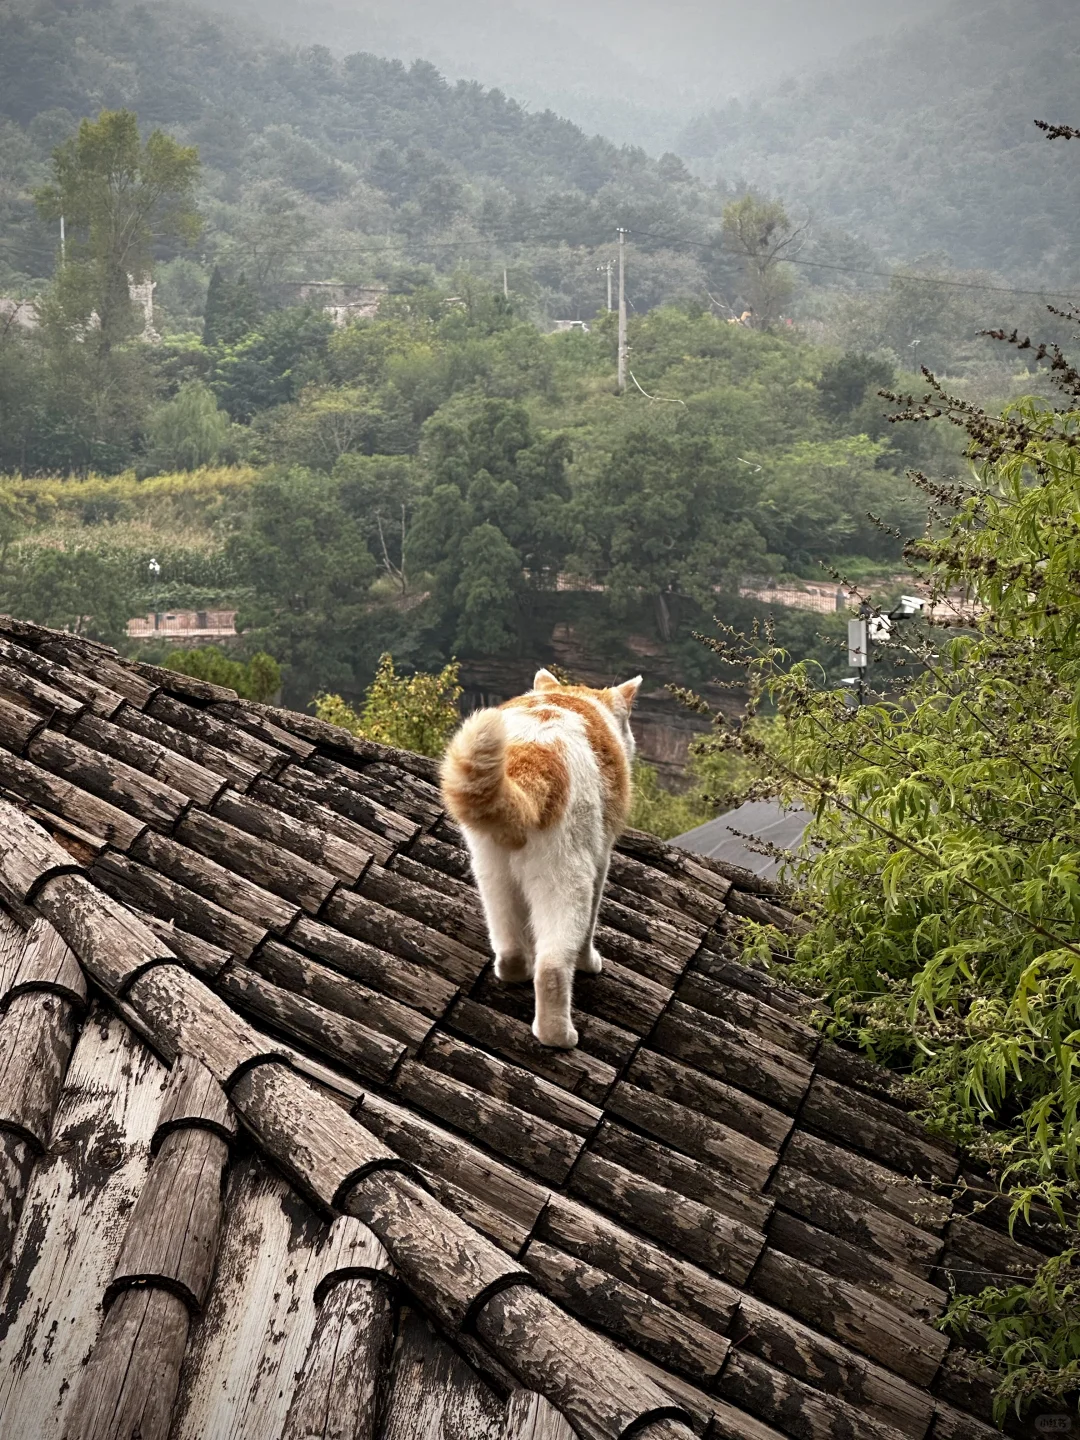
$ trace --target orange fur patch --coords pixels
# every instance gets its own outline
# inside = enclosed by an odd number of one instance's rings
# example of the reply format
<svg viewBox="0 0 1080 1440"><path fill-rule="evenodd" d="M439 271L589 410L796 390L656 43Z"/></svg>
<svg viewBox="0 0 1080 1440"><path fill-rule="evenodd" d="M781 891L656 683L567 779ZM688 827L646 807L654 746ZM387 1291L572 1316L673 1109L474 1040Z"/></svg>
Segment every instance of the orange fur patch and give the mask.
<svg viewBox="0 0 1080 1440"><path fill-rule="evenodd" d="M577 713L583 718L586 737L598 763L604 799L604 826L613 834L625 827L631 801L631 778L625 751L611 728L597 710L595 701L614 709L611 691L591 690L585 687L566 687L557 692L547 691L544 695L544 703Z"/></svg>
<svg viewBox="0 0 1080 1440"><path fill-rule="evenodd" d="M531 830L548 828L562 817L569 803L570 777L564 749L559 741L511 741L479 717L496 713L488 710L470 718L449 746L442 767L443 793L451 814L460 822L486 830L510 849L522 848ZM560 710L581 716L586 739L597 761L601 785L603 820L608 835L615 836L625 826L631 803L631 771L621 742L600 709L618 713L625 703L614 691L578 686L547 686L505 702L499 709L524 709L544 723L558 720Z"/></svg>
<svg viewBox="0 0 1080 1440"><path fill-rule="evenodd" d="M448 810L458 822L487 832L506 848L519 849L525 845L529 833L556 824L567 808L570 790L570 775L563 742L509 741L502 715L487 709L470 716L450 742L441 765L441 787Z"/></svg>
<svg viewBox="0 0 1080 1440"><path fill-rule="evenodd" d="M545 829L557 822L565 812L570 794L570 776L563 746L560 742L544 743L532 741L514 741L508 746L505 771L508 781L519 788L527 799L533 812L531 828Z"/></svg>

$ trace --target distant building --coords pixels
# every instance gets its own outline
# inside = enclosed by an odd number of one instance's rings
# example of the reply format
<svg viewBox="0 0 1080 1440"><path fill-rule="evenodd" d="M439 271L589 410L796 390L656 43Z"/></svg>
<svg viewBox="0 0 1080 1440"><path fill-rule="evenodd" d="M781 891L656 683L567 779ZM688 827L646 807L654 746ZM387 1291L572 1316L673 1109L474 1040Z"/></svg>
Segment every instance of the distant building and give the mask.
<svg viewBox="0 0 1080 1440"><path fill-rule="evenodd" d="M143 281L136 281L133 276L128 275L128 285L130 302L137 315L141 314L143 324L140 337L145 343L154 344L160 343L161 336L154 326L154 310L153 295L157 284L148 275Z"/></svg>
<svg viewBox="0 0 1080 1440"><path fill-rule="evenodd" d="M389 292L386 287L348 284L334 281L309 281L286 284L282 289L293 303L317 303L339 329L354 320L372 318L377 314L380 303Z"/></svg>
<svg viewBox="0 0 1080 1440"><path fill-rule="evenodd" d="M32 331L38 328L39 318L36 303L32 298L20 300L5 296L0 296L0 332L13 327L23 331Z"/></svg>
<svg viewBox="0 0 1080 1440"><path fill-rule="evenodd" d="M565 319L554 321L553 328L554 332L559 333L574 331L579 331L586 334L590 332L590 327L585 321Z"/></svg>
<svg viewBox="0 0 1080 1440"><path fill-rule="evenodd" d="M832 613L845 611L851 595L843 586L806 583L790 583L779 586L775 581L742 584L739 588L739 596L768 604L814 611L820 613Z"/></svg>
<svg viewBox="0 0 1080 1440"><path fill-rule="evenodd" d="M161 338L154 325L154 311L153 296L156 284L149 276L141 281L136 281L129 273L128 280L129 299L137 318L141 318L142 326L139 336L145 343L158 344ZM36 299L16 299L0 295L0 332L13 326L25 332L31 332L38 328L40 321ZM91 311L87 328L95 329L101 324L96 311Z"/></svg>
<svg viewBox="0 0 1080 1440"><path fill-rule="evenodd" d="M195 641L221 639L236 635L236 610L218 610L153 612L129 620L126 627L127 636L131 639L165 639L191 642Z"/></svg>

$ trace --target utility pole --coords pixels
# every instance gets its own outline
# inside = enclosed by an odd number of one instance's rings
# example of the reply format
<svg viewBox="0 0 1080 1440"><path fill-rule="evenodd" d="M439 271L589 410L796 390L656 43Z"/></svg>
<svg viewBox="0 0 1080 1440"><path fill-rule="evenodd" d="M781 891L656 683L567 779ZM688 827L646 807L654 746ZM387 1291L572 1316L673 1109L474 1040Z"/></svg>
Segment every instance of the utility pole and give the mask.
<svg viewBox="0 0 1080 1440"><path fill-rule="evenodd" d="M61 266L66 263L65 225L64 216L61 213L60 220L60 248Z"/></svg>
<svg viewBox="0 0 1080 1440"><path fill-rule="evenodd" d="M895 607L885 615L875 611L867 599L861 601L857 617L848 621L848 663L858 674L843 679L841 683L855 694L855 708L861 708L867 701L867 678L874 644L888 641L893 634L898 622L910 620L924 612L926 601L920 596L902 595Z"/></svg>
<svg viewBox="0 0 1080 1440"><path fill-rule="evenodd" d="M618 255L619 300L618 321L617 389L620 394L625 392L627 364L627 319L625 289L625 237L628 232L620 226L617 231L619 248Z"/></svg>
<svg viewBox="0 0 1080 1440"><path fill-rule="evenodd" d="M507 267L503 266L503 289L504 299L508 300L509 296Z"/></svg>
<svg viewBox="0 0 1080 1440"><path fill-rule="evenodd" d="M610 314L613 308L612 299L612 279L613 263L610 259L604 264L596 267L597 273L606 273L607 301L607 310Z"/></svg>

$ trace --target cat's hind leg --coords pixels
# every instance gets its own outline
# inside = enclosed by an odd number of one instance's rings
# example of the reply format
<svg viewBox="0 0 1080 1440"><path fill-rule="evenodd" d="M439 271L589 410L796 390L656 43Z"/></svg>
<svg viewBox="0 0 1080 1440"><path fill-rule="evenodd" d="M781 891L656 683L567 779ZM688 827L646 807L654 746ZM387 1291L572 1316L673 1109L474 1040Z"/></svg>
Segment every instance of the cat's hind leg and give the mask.
<svg viewBox="0 0 1080 1440"><path fill-rule="evenodd" d="M594 935L607 878L611 852L601 863L594 881L591 916L587 935L576 960L576 969L584 973L600 973L603 968L603 959L595 947Z"/></svg>
<svg viewBox="0 0 1080 1440"><path fill-rule="evenodd" d="M484 910L498 979L510 983L525 982L533 977L533 946L525 897L511 870L507 851L488 837L470 835L469 842L473 870L478 886Z"/></svg>
<svg viewBox="0 0 1080 1440"><path fill-rule="evenodd" d="M544 1045L559 1048L573 1048L579 1040L571 1015L573 982L576 964L591 935L593 887L588 876L556 871L547 875L531 877L526 883L535 947L535 1016L532 1028L534 1036Z"/></svg>

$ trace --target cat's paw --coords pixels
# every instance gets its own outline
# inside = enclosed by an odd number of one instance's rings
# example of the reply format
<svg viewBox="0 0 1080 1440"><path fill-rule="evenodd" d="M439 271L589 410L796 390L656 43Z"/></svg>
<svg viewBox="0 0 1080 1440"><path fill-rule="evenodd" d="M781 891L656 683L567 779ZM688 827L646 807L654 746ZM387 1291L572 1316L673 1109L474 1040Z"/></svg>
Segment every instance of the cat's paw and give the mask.
<svg viewBox="0 0 1080 1440"><path fill-rule="evenodd" d="M549 1048L572 1049L577 1046L579 1037L576 1029L571 1023L561 1020L549 1021L542 1027L538 1018L533 1020L532 1032L538 1041Z"/></svg>
<svg viewBox="0 0 1080 1440"><path fill-rule="evenodd" d="M505 983L519 983L531 980L533 973L533 965L528 956L520 953L498 954L495 959L495 972L498 979Z"/></svg>
<svg viewBox="0 0 1080 1440"><path fill-rule="evenodd" d="M575 968L580 972L590 974L599 974L603 968L603 960L595 946L590 946L579 958Z"/></svg>

